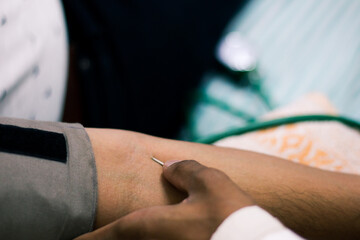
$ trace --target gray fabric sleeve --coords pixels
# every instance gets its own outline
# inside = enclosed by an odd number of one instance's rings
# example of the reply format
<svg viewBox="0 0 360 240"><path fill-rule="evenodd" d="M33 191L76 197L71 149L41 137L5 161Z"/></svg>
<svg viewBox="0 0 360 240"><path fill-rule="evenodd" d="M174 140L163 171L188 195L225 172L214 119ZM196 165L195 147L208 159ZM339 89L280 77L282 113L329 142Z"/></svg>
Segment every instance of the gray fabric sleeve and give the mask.
<svg viewBox="0 0 360 240"><path fill-rule="evenodd" d="M37 129L42 131L60 133L65 137L66 154L66 162L53 161L45 158L13 153L0 150L0 239L19 240L44 239L48 240L57 239L71 239L92 230L97 204L97 182L95 161L90 141L86 132L80 124L72 124L44 122L25 120L0 118L0 125L5 126L15 126L28 129Z"/></svg>

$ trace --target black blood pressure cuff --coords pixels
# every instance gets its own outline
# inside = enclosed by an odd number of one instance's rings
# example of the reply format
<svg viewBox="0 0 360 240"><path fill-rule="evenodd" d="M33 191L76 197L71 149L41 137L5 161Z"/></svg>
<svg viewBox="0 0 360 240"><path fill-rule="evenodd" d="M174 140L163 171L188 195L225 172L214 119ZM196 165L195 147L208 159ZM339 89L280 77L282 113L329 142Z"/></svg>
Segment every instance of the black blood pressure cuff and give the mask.
<svg viewBox="0 0 360 240"><path fill-rule="evenodd" d="M94 222L97 199L97 182L95 161L90 141L84 128L79 124L71 124L0 118L0 234L0 239L72 239L84 233L91 231Z"/></svg>
<svg viewBox="0 0 360 240"><path fill-rule="evenodd" d="M42 159L51 160L61 162L67 164L67 150L65 136L64 134L48 131L30 128L26 128L10 125L6 125L0 124L0 151L5 152L35 157Z"/></svg>

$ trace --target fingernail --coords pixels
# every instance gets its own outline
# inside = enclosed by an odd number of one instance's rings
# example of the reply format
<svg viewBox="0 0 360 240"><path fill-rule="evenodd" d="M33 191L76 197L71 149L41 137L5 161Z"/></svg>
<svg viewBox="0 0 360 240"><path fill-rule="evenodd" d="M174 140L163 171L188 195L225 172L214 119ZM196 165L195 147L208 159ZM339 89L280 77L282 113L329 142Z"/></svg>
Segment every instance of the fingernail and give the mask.
<svg viewBox="0 0 360 240"><path fill-rule="evenodd" d="M181 161L177 160L171 160L166 162L165 162L164 166L167 167L171 166L171 165Z"/></svg>

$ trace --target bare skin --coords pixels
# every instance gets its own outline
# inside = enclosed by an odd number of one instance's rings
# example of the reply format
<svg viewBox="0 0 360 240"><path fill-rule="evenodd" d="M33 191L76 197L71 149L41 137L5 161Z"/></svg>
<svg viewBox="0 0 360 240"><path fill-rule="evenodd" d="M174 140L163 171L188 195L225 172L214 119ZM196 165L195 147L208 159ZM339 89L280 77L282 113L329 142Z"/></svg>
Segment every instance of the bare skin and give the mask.
<svg viewBox="0 0 360 240"><path fill-rule="evenodd" d="M260 206L282 221L285 225L306 238L317 239L356 239L360 234L360 177L355 175L335 173L295 164L278 158L252 152L192 143L163 139L132 132L117 130L87 129L94 150L98 174L99 193L96 223L97 228L112 222L134 211L148 207L180 203L186 196L166 182L161 176L162 168L149 159L154 156L166 162L172 159L195 159L206 166L219 169L225 173Z"/></svg>
<svg viewBox="0 0 360 240"><path fill-rule="evenodd" d="M221 171L214 169L208 168L195 161L182 161L180 162L167 162L163 169L163 174L167 181L181 191L187 193L188 197L179 204L167 206L160 206L143 209L134 212L110 224L91 233L83 235L75 240L101 240L152 239L165 240L169 239L176 240L209 240L218 227L229 215L237 210L254 204L251 198L247 195Z"/></svg>

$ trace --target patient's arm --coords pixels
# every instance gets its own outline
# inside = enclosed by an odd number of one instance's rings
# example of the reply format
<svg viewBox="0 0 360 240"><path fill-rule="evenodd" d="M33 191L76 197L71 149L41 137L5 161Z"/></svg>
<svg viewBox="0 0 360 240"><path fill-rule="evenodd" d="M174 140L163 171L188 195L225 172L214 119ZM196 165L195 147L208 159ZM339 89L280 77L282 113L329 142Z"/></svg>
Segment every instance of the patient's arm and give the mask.
<svg viewBox="0 0 360 240"><path fill-rule="evenodd" d="M118 130L87 129L94 149L98 174L99 191L96 227L100 227L137 209L157 205L176 203L182 200L184 196L166 183L161 176L162 168L149 159L154 156L164 161L175 159L194 159L208 166L220 169L230 176L235 183L252 196L259 205L281 220L284 224L305 237L311 238L338 239L355 238L360 235L360 177L353 175L334 173L292 163L275 157L251 152L192 143L163 139L137 133Z"/></svg>

